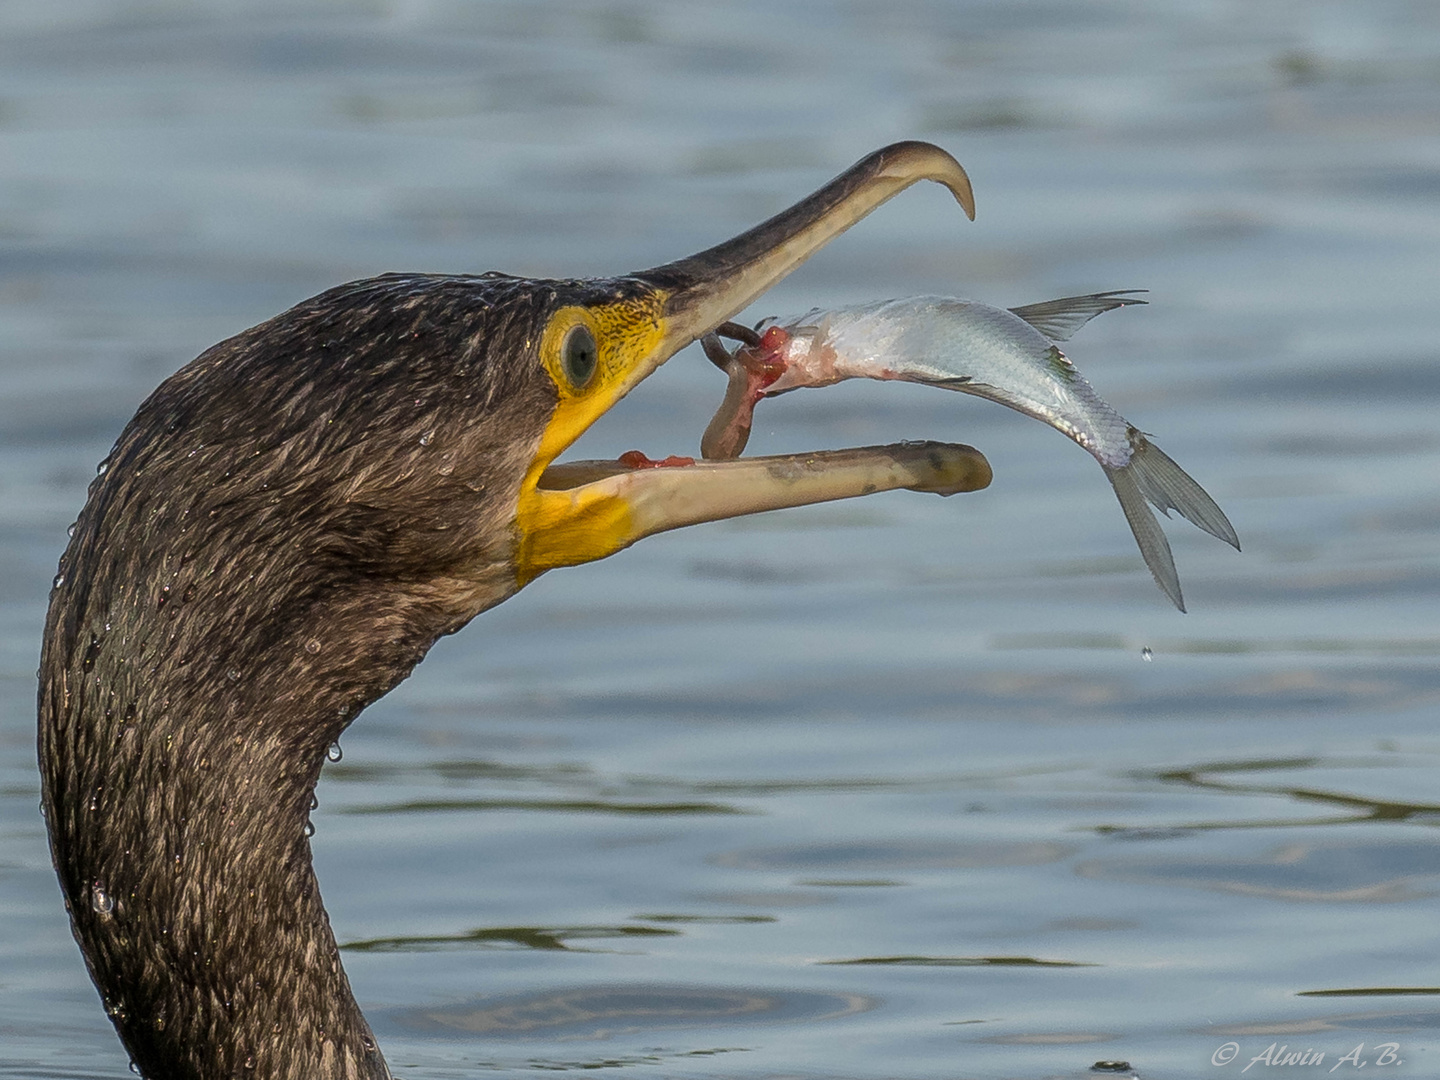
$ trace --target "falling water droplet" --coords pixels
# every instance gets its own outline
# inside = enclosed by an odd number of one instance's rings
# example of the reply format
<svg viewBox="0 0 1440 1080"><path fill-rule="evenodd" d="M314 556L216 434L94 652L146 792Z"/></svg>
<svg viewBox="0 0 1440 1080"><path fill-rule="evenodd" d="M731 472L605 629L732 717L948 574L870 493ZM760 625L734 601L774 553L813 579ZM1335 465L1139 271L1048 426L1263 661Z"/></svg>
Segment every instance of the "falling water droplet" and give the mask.
<svg viewBox="0 0 1440 1080"><path fill-rule="evenodd" d="M305 645L306 651L311 654L318 654L322 648L321 642L317 639L312 638L307 641Z"/></svg>
<svg viewBox="0 0 1440 1080"><path fill-rule="evenodd" d="M318 808L319 804L318 795L312 792L310 804L310 808L312 811Z"/></svg>
<svg viewBox="0 0 1440 1080"><path fill-rule="evenodd" d="M113 912L114 904L114 899L105 889L101 883L97 881L92 886L91 904L94 911L103 916L108 916Z"/></svg>
<svg viewBox="0 0 1440 1080"><path fill-rule="evenodd" d="M343 751L338 741L331 744L327 750L326 754L327 758L330 762L339 762L343 756Z"/></svg>
<svg viewBox="0 0 1440 1080"><path fill-rule="evenodd" d="M69 524L67 531L67 537L73 538L78 528L78 522Z"/></svg>
<svg viewBox="0 0 1440 1080"><path fill-rule="evenodd" d="M65 578L63 573L61 574L57 574L53 580L52 584L52 588L59 588L64 584Z"/></svg>
<svg viewBox="0 0 1440 1080"><path fill-rule="evenodd" d="M108 458L100 462L97 466L96 472L97 476L105 474L108 470L110 463Z"/></svg>
<svg viewBox="0 0 1440 1080"><path fill-rule="evenodd" d="M304 836L307 838L313 837L315 833L315 827L312 821L307 821L304 827Z"/></svg>
<svg viewBox="0 0 1440 1080"><path fill-rule="evenodd" d="M241 678L240 672L236 669L231 668L227 671L226 676L229 681L236 682Z"/></svg>
<svg viewBox="0 0 1440 1080"><path fill-rule="evenodd" d="M1153 650L1148 646L1143 646L1141 652L1141 657L1144 662L1153 662Z"/></svg>
<svg viewBox="0 0 1440 1080"><path fill-rule="evenodd" d="M420 445L424 446L428 446L434 437L434 431L433 429L420 436L419 441Z"/></svg>
<svg viewBox="0 0 1440 1080"><path fill-rule="evenodd" d="M131 1060L128 1067L131 1072L137 1075L140 1075L140 1069L137 1063L133 1060Z"/></svg>

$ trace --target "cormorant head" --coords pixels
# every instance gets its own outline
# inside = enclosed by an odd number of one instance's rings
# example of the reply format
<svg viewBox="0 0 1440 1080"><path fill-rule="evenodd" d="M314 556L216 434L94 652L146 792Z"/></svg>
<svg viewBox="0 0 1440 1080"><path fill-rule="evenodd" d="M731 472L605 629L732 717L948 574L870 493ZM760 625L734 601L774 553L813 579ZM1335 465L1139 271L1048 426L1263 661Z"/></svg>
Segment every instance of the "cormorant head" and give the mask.
<svg viewBox="0 0 1440 1080"><path fill-rule="evenodd" d="M78 663L116 667L107 691L143 698L176 677L193 693L242 712L302 687L328 685L347 704L309 738L329 738L369 701L405 675L433 641L550 569L604 558L646 535L705 520L897 487L963 491L988 483L988 466L968 447L893 448L635 470L616 462L555 465L558 456L624 396L681 348L728 320L832 237L920 178L944 182L973 217L969 180L951 156L928 144L900 143L867 157L813 195L742 235L687 259L610 280L535 280L493 273L474 276L388 275L336 287L213 347L158 388L122 433L104 474L97 478L60 571L72 584L52 602L52 641Z"/></svg>
<svg viewBox="0 0 1440 1080"><path fill-rule="evenodd" d="M921 477L896 478L894 454L811 456L788 472L771 459L704 462L685 468L630 470L620 465L554 466L560 453L675 352L731 318L813 252L902 189L924 178L944 183L973 218L969 180L953 157L926 143L899 143L871 155L795 206L733 239L686 259L610 280L534 280L493 273L476 276L387 275L331 289L210 349L158 388L127 427L92 493L63 566L83 562L86 596L64 598L72 642L115 622L158 621L168 632L145 635L162 667L205 647L184 628L212 637L224 622L245 627L242 650L269 654L212 658L224 670L276 670L273 654L312 642L318 626L352 631L356 641L391 640L401 652L368 660L382 669L408 670L436 635L452 630L551 568L601 559L646 535L705 520L900 486L959 491L988 483L988 468L974 451L937 448L922 456ZM367 628L376 619L397 628L388 639Z"/></svg>

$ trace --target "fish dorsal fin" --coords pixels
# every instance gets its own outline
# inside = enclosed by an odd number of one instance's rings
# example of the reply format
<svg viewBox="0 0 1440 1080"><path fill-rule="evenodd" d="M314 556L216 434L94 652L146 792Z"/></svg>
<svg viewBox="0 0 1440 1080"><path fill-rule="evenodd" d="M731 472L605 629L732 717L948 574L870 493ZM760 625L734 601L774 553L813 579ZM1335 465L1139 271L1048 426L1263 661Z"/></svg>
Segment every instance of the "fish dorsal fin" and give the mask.
<svg viewBox="0 0 1440 1080"><path fill-rule="evenodd" d="M1062 298L1010 309L1011 312L1054 341L1066 341L1082 326L1097 315L1119 307L1148 303L1133 295L1148 290L1120 290L1094 294Z"/></svg>

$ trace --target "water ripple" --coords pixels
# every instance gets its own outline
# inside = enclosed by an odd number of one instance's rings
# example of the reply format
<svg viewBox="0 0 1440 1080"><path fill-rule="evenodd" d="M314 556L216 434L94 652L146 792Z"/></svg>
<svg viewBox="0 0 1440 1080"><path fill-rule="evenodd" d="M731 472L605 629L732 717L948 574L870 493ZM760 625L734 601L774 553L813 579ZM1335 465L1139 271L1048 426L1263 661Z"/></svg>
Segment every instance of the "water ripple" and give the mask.
<svg viewBox="0 0 1440 1080"><path fill-rule="evenodd" d="M820 1021L852 1015L873 1008L873 1001L861 995L797 991L641 984L587 987L481 999L474 1002L411 1010L391 1010L382 1015L392 1024L404 1030L437 1037L471 1037L478 1034L509 1038L555 1038L601 1040L624 1034L698 1027L706 1028Z"/></svg>

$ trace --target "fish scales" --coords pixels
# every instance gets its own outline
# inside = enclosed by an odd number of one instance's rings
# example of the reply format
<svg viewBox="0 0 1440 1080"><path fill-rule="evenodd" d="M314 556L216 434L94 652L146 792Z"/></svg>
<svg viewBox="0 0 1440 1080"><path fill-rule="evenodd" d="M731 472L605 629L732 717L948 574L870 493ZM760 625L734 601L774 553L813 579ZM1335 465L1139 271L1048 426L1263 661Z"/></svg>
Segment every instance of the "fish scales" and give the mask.
<svg viewBox="0 0 1440 1080"><path fill-rule="evenodd" d="M854 378L909 381L989 398L1058 429L1094 456L1108 477L1147 565L1159 586L1182 612L1185 604L1169 545L1146 502L1168 516L1170 509L1239 550L1238 536L1221 509L1196 482L1096 393L1057 344L1099 313L1139 302L1131 292L1110 292L1061 299L1009 310L957 298L927 296L896 299L806 313L768 326L758 346L745 346L728 355L715 339L706 344L709 354L729 357L725 364L732 385L702 441L702 453L709 458L735 457L744 449L755 405L765 397Z"/></svg>
<svg viewBox="0 0 1440 1080"><path fill-rule="evenodd" d="M794 336L785 373L767 388L767 396L817 383L811 376L829 367L837 379L858 377L905 380L958 390L998 401L1057 428L1088 450L1103 464L1118 468L1130 462L1129 423L1100 397L1055 343L1011 311L969 301L938 297L920 297L808 313L783 327ZM812 336L799 328L816 327Z"/></svg>

